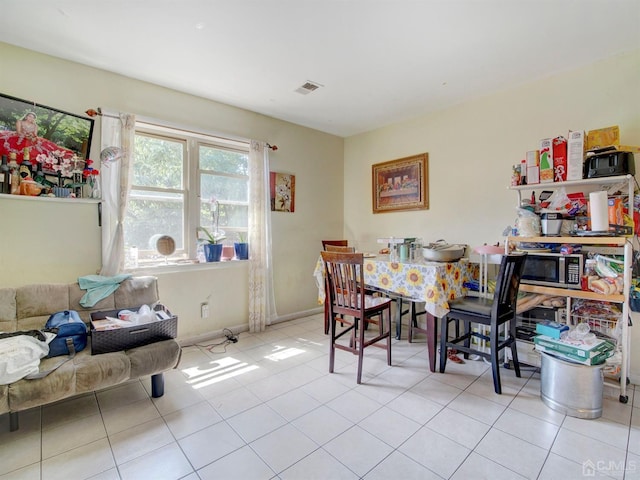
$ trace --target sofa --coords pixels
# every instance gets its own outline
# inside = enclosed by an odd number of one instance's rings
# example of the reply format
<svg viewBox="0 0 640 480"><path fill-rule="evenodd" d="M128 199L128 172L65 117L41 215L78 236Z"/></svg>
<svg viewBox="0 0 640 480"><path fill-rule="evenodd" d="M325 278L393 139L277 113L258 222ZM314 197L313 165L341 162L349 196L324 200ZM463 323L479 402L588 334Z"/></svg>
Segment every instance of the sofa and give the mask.
<svg viewBox="0 0 640 480"><path fill-rule="evenodd" d="M58 401L76 395L101 389L146 376L151 376L152 397L161 397L164 392L163 372L178 366L181 350L176 340L168 339L135 348L96 355L91 355L90 336L88 346L44 378L32 380L23 379L7 385L0 385L0 414L10 414L10 431L19 429L18 412ZM80 301L87 291L81 289L77 283L67 284L35 284L12 288L0 288L0 332L24 331L43 328L50 315L58 311L76 310L84 322L89 324L92 312L132 308L144 305L152 305L159 301L157 279L151 275L125 278L115 291L88 309L80 305ZM44 371L59 363L62 357L42 358L39 370Z"/></svg>

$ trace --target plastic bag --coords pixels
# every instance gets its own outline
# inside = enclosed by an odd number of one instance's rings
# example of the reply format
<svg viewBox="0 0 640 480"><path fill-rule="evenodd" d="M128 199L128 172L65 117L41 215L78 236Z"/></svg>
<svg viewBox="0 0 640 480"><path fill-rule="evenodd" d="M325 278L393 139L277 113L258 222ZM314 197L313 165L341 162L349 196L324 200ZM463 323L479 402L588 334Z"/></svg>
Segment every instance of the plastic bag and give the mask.
<svg viewBox="0 0 640 480"><path fill-rule="evenodd" d="M535 213L523 208L517 208L518 215L516 222L516 227L518 232L518 236L531 237L539 236L541 232L541 228L540 217Z"/></svg>
<svg viewBox="0 0 640 480"><path fill-rule="evenodd" d="M549 204L546 208L548 211L561 212L568 212L572 206L570 198L568 196L564 187L555 190L548 200Z"/></svg>
<svg viewBox="0 0 640 480"><path fill-rule="evenodd" d="M47 343L33 336L27 335L16 335L11 337L0 338L0 385L10 384L38 371L39 369L40 359L45 357L49 352L49 347Z"/></svg>

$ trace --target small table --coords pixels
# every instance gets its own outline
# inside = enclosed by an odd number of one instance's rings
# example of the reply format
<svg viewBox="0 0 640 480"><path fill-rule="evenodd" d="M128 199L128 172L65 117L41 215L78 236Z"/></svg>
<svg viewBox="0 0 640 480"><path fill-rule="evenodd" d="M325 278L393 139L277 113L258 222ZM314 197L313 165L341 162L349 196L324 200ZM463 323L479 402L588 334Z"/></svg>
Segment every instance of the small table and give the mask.
<svg viewBox="0 0 640 480"><path fill-rule="evenodd" d="M466 290L464 283L470 278L471 274L468 260L464 259L454 262L417 261L391 262L388 255L380 255L364 259L364 279L365 285L394 294L414 302L424 302L427 320L427 341L430 371L435 372L437 327L436 322L436 317L443 317L449 310L448 301L466 296ZM323 304L325 300L324 268L320 257L316 264L314 275L318 289L318 303ZM398 334L401 314L398 308L396 317Z"/></svg>

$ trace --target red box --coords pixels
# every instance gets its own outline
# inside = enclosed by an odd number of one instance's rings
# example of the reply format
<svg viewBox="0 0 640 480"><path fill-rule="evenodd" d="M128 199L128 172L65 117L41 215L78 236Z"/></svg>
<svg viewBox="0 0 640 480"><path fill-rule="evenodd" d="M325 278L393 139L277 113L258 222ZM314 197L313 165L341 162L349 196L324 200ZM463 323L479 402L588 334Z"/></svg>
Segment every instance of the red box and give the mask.
<svg viewBox="0 0 640 480"><path fill-rule="evenodd" d="M567 181L567 141L564 137L560 136L553 139L552 151L554 172L554 182Z"/></svg>

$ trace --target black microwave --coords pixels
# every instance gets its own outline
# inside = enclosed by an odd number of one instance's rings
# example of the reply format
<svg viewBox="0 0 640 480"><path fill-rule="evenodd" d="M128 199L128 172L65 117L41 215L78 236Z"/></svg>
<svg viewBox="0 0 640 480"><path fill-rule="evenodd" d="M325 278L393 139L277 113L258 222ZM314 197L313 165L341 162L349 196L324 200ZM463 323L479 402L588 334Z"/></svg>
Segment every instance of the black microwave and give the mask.
<svg viewBox="0 0 640 480"><path fill-rule="evenodd" d="M581 279L584 269L584 254L540 253L528 253L525 261L523 273L521 279L521 283L526 284L573 289L581 289Z"/></svg>

